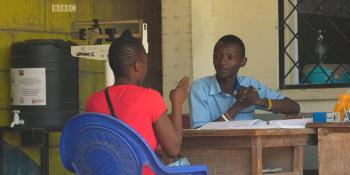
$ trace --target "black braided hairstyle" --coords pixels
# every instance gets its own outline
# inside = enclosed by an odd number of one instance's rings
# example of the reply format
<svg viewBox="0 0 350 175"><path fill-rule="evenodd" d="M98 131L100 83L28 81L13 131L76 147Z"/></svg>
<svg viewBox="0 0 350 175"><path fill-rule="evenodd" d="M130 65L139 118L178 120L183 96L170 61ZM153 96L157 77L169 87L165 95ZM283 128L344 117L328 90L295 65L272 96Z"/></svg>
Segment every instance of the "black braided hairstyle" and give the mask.
<svg viewBox="0 0 350 175"><path fill-rule="evenodd" d="M136 61L140 60L143 54L146 54L145 50L142 44L138 39L133 37L131 32L129 30L125 30L119 38L113 40L110 46L109 51L108 57L109 61L109 64L115 76L129 76L129 68L136 63Z"/></svg>

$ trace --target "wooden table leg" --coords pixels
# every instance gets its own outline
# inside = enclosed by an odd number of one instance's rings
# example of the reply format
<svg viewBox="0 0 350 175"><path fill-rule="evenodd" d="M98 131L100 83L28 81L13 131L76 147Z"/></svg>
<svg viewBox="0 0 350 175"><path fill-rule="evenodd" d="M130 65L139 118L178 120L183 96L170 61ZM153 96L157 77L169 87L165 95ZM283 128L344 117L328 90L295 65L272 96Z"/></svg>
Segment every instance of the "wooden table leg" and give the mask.
<svg viewBox="0 0 350 175"><path fill-rule="evenodd" d="M261 175L262 173L262 142L261 137L257 136L258 137L252 137L251 140L251 151L252 171L252 175Z"/></svg>
<svg viewBox="0 0 350 175"><path fill-rule="evenodd" d="M296 172L300 174L298 175L303 175L303 146L295 146L293 150L293 172Z"/></svg>

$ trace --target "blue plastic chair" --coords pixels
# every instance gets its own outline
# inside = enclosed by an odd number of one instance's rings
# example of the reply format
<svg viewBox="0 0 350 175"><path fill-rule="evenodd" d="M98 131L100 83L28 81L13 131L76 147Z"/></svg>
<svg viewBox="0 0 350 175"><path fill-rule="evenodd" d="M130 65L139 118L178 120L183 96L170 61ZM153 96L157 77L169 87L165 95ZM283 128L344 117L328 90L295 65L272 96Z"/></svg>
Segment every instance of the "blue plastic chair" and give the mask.
<svg viewBox="0 0 350 175"><path fill-rule="evenodd" d="M83 113L72 118L65 126L62 132L60 143L60 152L61 160L65 168L80 175L142 175L142 166L147 165L152 168L155 173L159 175L166 174L180 174L203 175L208 174L207 166L198 165L194 166L168 167L161 162L142 137L132 129L121 121L111 116L95 113Z"/></svg>

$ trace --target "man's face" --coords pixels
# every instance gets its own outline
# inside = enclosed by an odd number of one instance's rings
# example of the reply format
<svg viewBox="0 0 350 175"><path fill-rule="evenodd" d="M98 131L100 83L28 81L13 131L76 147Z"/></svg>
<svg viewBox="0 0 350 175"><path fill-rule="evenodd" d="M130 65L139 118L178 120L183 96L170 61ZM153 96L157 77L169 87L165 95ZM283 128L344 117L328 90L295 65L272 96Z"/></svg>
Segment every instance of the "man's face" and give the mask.
<svg viewBox="0 0 350 175"><path fill-rule="evenodd" d="M214 47L213 61L216 72L218 78L222 78L222 79L235 77L237 74L240 68L244 66L246 62L246 58L242 56L241 48L236 44L229 44L219 43Z"/></svg>

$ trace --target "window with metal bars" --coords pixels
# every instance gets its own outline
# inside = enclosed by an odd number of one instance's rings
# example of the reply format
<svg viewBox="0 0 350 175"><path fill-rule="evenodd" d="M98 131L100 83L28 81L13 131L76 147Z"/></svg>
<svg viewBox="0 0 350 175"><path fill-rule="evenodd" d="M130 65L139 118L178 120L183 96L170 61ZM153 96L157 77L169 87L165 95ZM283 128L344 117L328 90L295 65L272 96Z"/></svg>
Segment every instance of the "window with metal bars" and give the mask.
<svg viewBox="0 0 350 175"><path fill-rule="evenodd" d="M278 0L279 22L279 83L281 89L298 88L345 87L350 87L350 0Z"/></svg>

